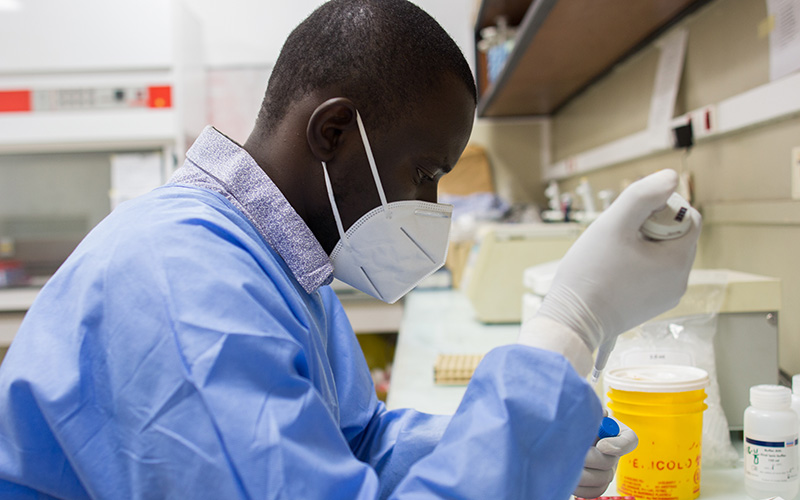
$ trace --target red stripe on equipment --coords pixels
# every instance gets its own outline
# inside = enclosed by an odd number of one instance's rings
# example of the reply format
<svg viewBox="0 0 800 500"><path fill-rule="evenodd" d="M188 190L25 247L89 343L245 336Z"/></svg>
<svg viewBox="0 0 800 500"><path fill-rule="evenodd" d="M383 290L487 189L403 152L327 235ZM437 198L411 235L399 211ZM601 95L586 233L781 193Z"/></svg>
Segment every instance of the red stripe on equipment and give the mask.
<svg viewBox="0 0 800 500"><path fill-rule="evenodd" d="M151 108L171 108L171 86L152 86L148 88L148 97L147 106Z"/></svg>
<svg viewBox="0 0 800 500"><path fill-rule="evenodd" d="M0 91L0 112L28 112L32 110L31 99L31 91L27 90L17 90L13 91Z"/></svg>

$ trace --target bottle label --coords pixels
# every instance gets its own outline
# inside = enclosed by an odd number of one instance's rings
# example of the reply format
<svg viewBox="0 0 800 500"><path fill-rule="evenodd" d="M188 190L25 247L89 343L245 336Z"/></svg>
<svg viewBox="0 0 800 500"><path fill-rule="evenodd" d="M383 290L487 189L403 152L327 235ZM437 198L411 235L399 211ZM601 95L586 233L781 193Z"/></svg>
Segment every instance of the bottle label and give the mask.
<svg viewBox="0 0 800 500"><path fill-rule="evenodd" d="M776 441L757 440L745 436L744 451L744 462L745 478L765 482L782 483L791 482L798 478L800 463L798 440L798 436Z"/></svg>

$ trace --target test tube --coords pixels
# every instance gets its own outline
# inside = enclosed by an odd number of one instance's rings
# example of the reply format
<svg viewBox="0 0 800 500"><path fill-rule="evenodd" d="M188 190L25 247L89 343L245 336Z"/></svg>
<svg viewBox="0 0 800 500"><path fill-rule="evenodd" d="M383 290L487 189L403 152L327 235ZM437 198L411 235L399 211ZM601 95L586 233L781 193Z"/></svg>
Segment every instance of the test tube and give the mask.
<svg viewBox="0 0 800 500"><path fill-rule="evenodd" d="M619 435L620 429L619 425L613 418L609 417L604 417L599 428L598 433L597 441L609 437L615 437Z"/></svg>

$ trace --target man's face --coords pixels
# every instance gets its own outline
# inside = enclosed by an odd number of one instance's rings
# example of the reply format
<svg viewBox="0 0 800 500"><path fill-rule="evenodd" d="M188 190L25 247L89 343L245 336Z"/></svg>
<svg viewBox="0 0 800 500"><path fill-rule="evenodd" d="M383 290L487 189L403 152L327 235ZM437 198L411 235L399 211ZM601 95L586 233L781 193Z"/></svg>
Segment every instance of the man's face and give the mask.
<svg viewBox="0 0 800 500"><path fill-rule="evenodd" d="M387 201L416 200L436 202L438 180L453 168L467 144L473 124L475 107L471 96L461 83L454 78L449 78L436 91L431 93L421 106L404 115L390 118L393 124L379 131L372 131L367 121L365 125ZM338 200L343 199L339 206L345 230L363 215L380 204L380 199L368 164L365 149L360 145L359 158L355 158L346 178L333 185Z"/></svg>

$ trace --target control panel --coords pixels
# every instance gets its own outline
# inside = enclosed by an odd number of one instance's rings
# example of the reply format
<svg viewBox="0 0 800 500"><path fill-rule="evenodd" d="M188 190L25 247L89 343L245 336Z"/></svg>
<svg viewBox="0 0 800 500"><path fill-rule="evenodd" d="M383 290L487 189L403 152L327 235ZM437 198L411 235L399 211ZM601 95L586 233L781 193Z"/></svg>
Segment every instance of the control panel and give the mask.
<svg viewBox="0 0 800 500"><path fill-rule="evenodd" d="M39 89L25 90L0 90L0 113L28 112L87 111L109 109L145 108L172 108L172 98L171 85L154 86L87 88Z"/></svg>

